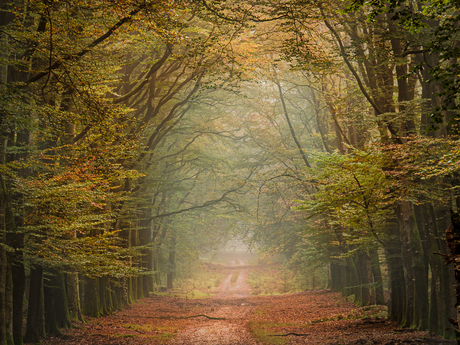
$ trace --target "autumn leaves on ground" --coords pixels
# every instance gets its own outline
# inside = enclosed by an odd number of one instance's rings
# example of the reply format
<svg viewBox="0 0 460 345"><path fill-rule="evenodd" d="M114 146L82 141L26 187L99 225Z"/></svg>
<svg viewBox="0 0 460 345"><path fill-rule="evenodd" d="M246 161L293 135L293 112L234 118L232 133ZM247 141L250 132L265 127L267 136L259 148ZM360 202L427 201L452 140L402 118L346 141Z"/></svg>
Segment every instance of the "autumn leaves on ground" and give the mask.
<svg viewBox="0 0 460 345"><path fill-rule="evenodd" d="M204 264L200 282L200 286L208 285L200 291L193 286L188 291L185 285L166 293L153 294L110 316L97 319L88 318L84 324L80 323L60 336L44 340L43 344L49 345L62 344L66 345L83 344L160 344L183 345L192 344L227 345L276 344L454 344L424 332L418 332L411 329L398 329L395 323L386 321L386 306L372 306L357 308L339 293L323 289L281 294L283 281L281 265L255 265L245 261L231 258L226 265ZM272 281L279 281L269 294L263 280L270 276Z"/></svg>

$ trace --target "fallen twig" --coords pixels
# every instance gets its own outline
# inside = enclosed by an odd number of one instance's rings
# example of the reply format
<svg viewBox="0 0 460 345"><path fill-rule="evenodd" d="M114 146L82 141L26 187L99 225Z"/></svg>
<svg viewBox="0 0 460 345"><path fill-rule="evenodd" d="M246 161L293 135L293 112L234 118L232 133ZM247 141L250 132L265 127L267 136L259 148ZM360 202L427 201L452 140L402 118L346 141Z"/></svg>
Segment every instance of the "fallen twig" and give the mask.
<svg viewBox="0 0 460 345"><path fill-rule="evenodd" d="M395 329L394 332L404 333L405 332L416 332L417 330L418 329L408 328L402 328L400 329Z"/></svg>
<svg viewBox="0 0 460 345"><path fill-rule="evenodd" d="M290 332L292 333L282 334L278 334L268 335L271 336L287 336L291 335L298 336L308 336L312 334L305 334L301 333L303 334L296 333Z"/></svg>
<svg viewBox="0 0 460 345"><path fill-rule="evenodd" d="M226 320L226 318L213 317L203 314L198 314L200 315L184 316L140 316L135 316L140 318L159 319L187 319L199 317L204 317L213 320ZM122 315L125 316L129 316L127 315Z"/></svg>

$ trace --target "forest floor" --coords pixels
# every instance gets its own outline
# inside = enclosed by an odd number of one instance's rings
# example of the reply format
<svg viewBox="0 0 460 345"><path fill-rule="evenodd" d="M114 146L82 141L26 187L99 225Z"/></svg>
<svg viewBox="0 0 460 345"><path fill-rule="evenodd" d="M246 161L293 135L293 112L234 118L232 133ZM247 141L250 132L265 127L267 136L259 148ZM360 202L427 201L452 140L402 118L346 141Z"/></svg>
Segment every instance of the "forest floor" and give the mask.
<svg viewBox="0 0 460 345"><path fill-rule="evenodd" d="M227 273L218 289L209 298L195 299L187 299L178 297L154 295L134 303L129 307L110 316L97 319L88 319L86 324L78 324L76 328L64 330L62 336L44 339L42 344L50 345L125 344L130 345L147 344L202 345L305 344L336 344L455 344L423 332L417 332L410 329L400 330L395 324L378 317L383 307L356 308L339 294L324 290L269 296L252 296L250 288L246 281L251 266L241 266L236 270L230 267L220 266Z"/></svg>

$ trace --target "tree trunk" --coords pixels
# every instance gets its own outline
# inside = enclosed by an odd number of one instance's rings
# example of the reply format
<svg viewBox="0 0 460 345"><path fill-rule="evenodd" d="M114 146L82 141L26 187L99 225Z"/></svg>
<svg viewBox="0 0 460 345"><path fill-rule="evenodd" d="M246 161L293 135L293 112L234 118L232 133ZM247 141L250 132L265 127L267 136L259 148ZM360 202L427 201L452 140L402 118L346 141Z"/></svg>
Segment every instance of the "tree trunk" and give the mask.
<svg viewBox="0 0 460 345"><path fill-rule="evenodd" d="M128 279L127 277L127 300L128 304L132 304L133 303L135 299L134 300L133 287L133 277L129 277Z"/></svg>
<svg viewBox="0 0 460 345"><path fill-rule="evenodd" d="M11 267L11 263L8 263L6 273L6 284L5 295L6 299L5 304L6 308L5 311L6 319L6 323L5 327L6 329L7 345L14 345L13 336L13 287Z"/></svg>
<svg viewBox="0 0 460 345"><path fill-rule="evenodd" d="M374 291L375 297L375 305L384 305L385 303L383 284L383 280L380 265L379 257L378 252L376 247L372 246L368 249L371 262L371 267L374 285L375 285Z"/></svg>
<svg viewBox="0 0 460 345"><path fill-rule="evenodd" d="M113 284L110 278L108 277L104 277L105 285L105 305L108 313L111 314L115 309L113 304L112 293L113 288Z"/></svg>
<svg viewBox="0 0 460 345"><path fill-rule="evenodd" d="M45 335L44 315L43 294L43 267L34 264L31 269L29 299L26 329L26 331L24 338L24 343L36 343L40 342L40 337Z"/></svg>
<svg viewBox="0 0 460 345"><path fill-rule="evenodd" d="M13 295L13 337L15 345L21 345L23 341L23 305L25 289L25 274L23 260L21 250L20 255L16 252L15 258L11 267L12 271Z"/></svg>
<svg viewBox="0 0 460 345"><path fill-rule="evenodd" d="M331 281L331 290L333 291L340 292L344 293L344 288L342 276L342 266L338 264L334 263L330 263Z"/></svg>
<svg viewBox="0 0 460 345"><path fill-rule="evenodd" d="M140 276L136 278L137 282L136 284L137 288L137 297L138 299L142 299L145 297L144 294L144 283L143 283L145 276Z"/></svg>
<svg viewBox="0 0 460 345"><path fill-rule="evenodd" d="M67 282L66 287L66 292L68 301L68 305L69 313L71 319L75 319L77 321L84 321L81 310L80 294L78 273L68 273L66 278Z"/></svg>
<svg viewBox="0 0 460 345"><path fill-rule="evenodd" d="M429 316L428 327L428 331L435 334L439 332L439 321L438 323L439 315L437 295L440 293L438 283L439 278L438 275L438 268L431 265L431 280L430 303Z"/></svg>
<svg viewBox="0 0 460 345"><path fill-rule="evenodd" d="M370 261L366 252L360 251L356 256L357 259L355 261L356 266L359 277L359 283L361 291L361 306L366 306L370 304L371 292L369 286L371 282L371 274Z"/></svg>
<svg viewBox="0 0 460 345"><path fill-rule="evenodd" d="M399 228L401 239L401 248L403 268L406 288L406 294L404 312L401 327L411 327L414 321L414 310L415 282L414 264L411 252L411 242L412 212L410 202L406 202L402 201L396 208L396 214L399 220Z"/></svg>
<svg viewBox="0 0 460 345"><path fill-rule="evenodd" d="M395 219L394 221L390 222L386 230L389 239L385 243L385 256L388 268L389 278L389 284L390 296L388 305L389 311L389 319L398 322L398 324L402 324L406 302L406 288L404 276L404 270L402 260L402 249L398 226Z"/></svg>
<svg viewBox="0 0 460 345"><path fill-rule="evenodd" d="M0 247L0 344L7 344L7 340L6 317L7 319L6 310L6 278L7 274L6 273L7 269L6 250Z"/></svg>
<svg viewBox="0 0 460 345"><path fill-rule="evenodd" d="M176 238L172 236L171 241L171 247L169 251L168 260L167 284L167 286L168 290L173 288L173 282L175 274L175 254L176 254L175 250L176 242Z"/></svg>
<svg viewBox="0 0 460 345"><path fill-rule="evenodd" d="M424 253L417 230L415 227L411 241L411 247L413 256L415 280L414 317L413 327L422 330L428 330L429 301L428 286L428 272L425 266L424 259Z"/></svg>
<svg viewBox="0 0 460 345"><path fill-rule="evenodd" d="M95 278L98 280L98 291L100 308L100 312L101 316L106 316L110 315L111 311L111 306L110 308L107 304L107 298L106 293L107 285L106 287L107 278L102 276L102 277Z"/></svg>
<svg viewBox="0 0 460 345"><path fill-rule="evenodd" d="M97 278L91 278L85 276L84 279L83 304L83 315L93 317L100 317L100 304L98 290L98 282Z"/></svg>
<svg viewBox="0 0 460 345"><path fill-rule="evenodd" d="M438 266L439 286L439 293L437 297L438 323L439 334L446 338L451 338L455 337L454 331L450 330L451 325L448 321L448 318L455 318L456 315L454 305L452 302L455 296L453 267L442 264ZM430 214L434 224L435 233L433 235L439 249L436 252L447 254L448 250L444 237L444 231L449 227L451 223L449 215L449 206L443 206L435 209L434 205L430 203Z"/></svg>
<svg viewBox="0 0 460 345"><path fill-rule="evenodd" d="M43 286L44 292L44 301L45 323L45 328L46 334L57 335L61 334L57 325L56 310L56 301L55 297L56 289L54 277L55 273L55 270L48 270L44 275L44 282Z"/></svg>
<svg viewBox="0 0 460 345"><path fill-rule="evenodd" d="M349 272L349 276L350 280L347 286L347 290L349 290L353 295L354 293L354 304L358 306L362 306L362 291L359 277L357 269L354 260L355 259L351 257L347 257L346 261L347 263L347 267Z"/></svg>
<svg viewBox="0 0 460 345"><path fill-rule="evenodd" d="M69 328L71 325L70 315L68 305L68 301L66 288L65 275L60 271L56 271L56 273L52 281L53 281L55 304L55 309L57 325L60 328Z"/></svg>
<svg viewBox="0 0 460 345"><path fill-rule="evenodd" d="M158 254L159 249L157 245L153 249L153 261L154 279L154 284L158 285L156 286L161 286L161 277L159 269L159 252Z"/></svg>

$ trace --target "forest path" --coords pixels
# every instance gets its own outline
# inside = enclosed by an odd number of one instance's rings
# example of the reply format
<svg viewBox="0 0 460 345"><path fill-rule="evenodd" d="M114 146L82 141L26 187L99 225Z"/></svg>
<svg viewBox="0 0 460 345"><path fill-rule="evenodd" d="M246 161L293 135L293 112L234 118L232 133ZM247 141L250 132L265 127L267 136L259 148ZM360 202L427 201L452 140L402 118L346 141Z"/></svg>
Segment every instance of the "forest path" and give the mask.
<svg viewBox="0 0 460 345"><path fill-rule="evenodd" d="M65 330L61 336L43 339L42 345L88 345L93 344L116 345L164 344L173 345L247 345L280 344L337 345L372 344L388 345L401 344L456 344L424 333L411 330L398 330L396 324L377 317L384 311L384 307L372 307L356 308L338 293L322 290L272 296L250 296L250 287L246 282L249 272L256 267L246 266L231 267L219 266L226 274L219 288L212 297L201 299L187 299L177 296L151 295L110 316L95 319L87 318L88 323L78 324L78 328ZM238 279L233 278L237 273Z"/></svg>
<svg viewBox="0 0 460 345"><path fill-rule="evenodd" d="M247 297L250 297L250 288L246 281L251 268L243 266L241 269L228 272L217 292L215 296L207 300L207 308L209 311L206 315L219 318L225 318L225 320L210 320L208 319L197 321L189 327L179 332L176 338L167 343L173 345L186 345L190 344L205 345L244 345L263 344L256 341L252 336L248 328L247 322L248 316L255 308L255 304L250 302ZM238 274L238 278L232 284L232 278Z"/></svg>

